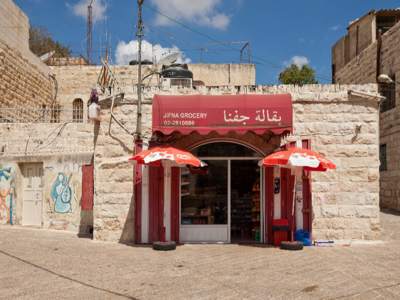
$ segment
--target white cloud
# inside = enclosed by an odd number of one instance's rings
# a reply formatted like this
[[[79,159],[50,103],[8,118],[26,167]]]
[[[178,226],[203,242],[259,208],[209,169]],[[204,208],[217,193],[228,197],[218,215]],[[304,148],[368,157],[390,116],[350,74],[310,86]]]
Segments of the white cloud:
[[[335,26],[333,26],[328,29],[334,31],[335,31],[341,26],[339,25]]]
[[[304,42],[306,40],[302,38],[301,39],[300,37],[299,42]]]
[[[217,12],[215,8],[221,3],[221,0],[167,0],[151,0],[151,4],[155,6],[158,11],[177,21],[185,21],[192,22],[199,25],[210,27],[222,30],[226,29],[230,22],[232,15],[228,15],[224,13]],[[172,23],[169,19],[157,14],[155,22],[159,25],[171,25]]]
[[[293,56],[290,60],[286,61],[283,62],[284,65],[288,67],[289,66],[293,63],[301,67],[301,66],[309,64],[311,62],[304,56]]]
[[[87,20],[88,9],[89,3],[90,5],[91,0],[80,0],[79,2],[75,4],[71,4],[67,2],[66,5],[72,11],[74,15],[81,17]],[[105,11],[106,13],[106,8],[104,4],[102,4],[102,0],[93,0],[92,7],[92,20],[93,24],[96,20],[103,20],[106,18]]]
[[[127,44],[123,41],[119,42],[116,51],[115,55],[116,59],[116,64],[121,65],[128,65],[131,60],[138,60],[138,40],[132,40]],[[178,47],[172,46],[171,48],[163,47],[159,44],[155,44],[154,47],[154,54],[157,61],[165,57],[169,54],[180,52],[181,56],[177,61],[177,63],[188,63],[192,62],[190,58],[185,58],[185,54],[180,51]],[[147,40],[142,40],[142,60],[147,59],[151,61],[152,59],[152,44],[146,41]]]

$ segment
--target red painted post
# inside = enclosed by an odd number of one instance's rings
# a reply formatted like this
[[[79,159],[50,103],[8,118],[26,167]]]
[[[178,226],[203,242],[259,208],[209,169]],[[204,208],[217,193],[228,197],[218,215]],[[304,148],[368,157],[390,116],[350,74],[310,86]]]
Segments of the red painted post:
[[[135,235],[134,239],[137,244],[142,242],[141,234],[142,212],[142,165],[136,165],[134,168],[134,225],[134,231]],[[135,140],[135,154],[141,152],[143,148],[142,140]]]
[[[272,231],[272,227],[274,216],[274,184],[273,186],[274,168],[272,167],[269,167],[265,168],[266,177],[265,188],[266,210],[266,214],[265,214],[267,219],[265,223],[266,225],[266,229],[267,243],[271,244],[275,243],[274,242]]]
[[[171,170],[171,226],[171,241],[175,241],[178,245],[179,241],[179,213],[180,209],[179,205],[180,203],[179,198],[180,188],[179,183],[180,185],[180,168],[176,167],[172,167]]]
[[[93,172],[94,166],[92,165],[83,165],[82,168],[82,190],[81,205],[81,209],[84,210],[93,210],[93,197],[94,187]]]

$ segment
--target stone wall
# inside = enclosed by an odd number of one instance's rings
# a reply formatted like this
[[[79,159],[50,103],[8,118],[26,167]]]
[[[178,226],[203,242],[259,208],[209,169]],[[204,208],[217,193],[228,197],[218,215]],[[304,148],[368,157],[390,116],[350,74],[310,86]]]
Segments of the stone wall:
[[[0,7],[0,105],[7,107],[33,107],[40,108],[44,105],[48,106],[53,101],[54,87],[53,81],[48,75],[51,69],[46,65],[34,54],[29,49],[28,38],[29,40],[29,19],[15,4],[12,0],[2,0]]]
[[[46,73],[42,72],[39,68],[20,52],[15,48],[4,42],[0,36],[0,105],[8,107],[31,107],[42,108],[43,105],[49,106],[53,100],[54,90],[54,82]]]
[[[0,124],[0,146],[2,150],[2,157],[0,161],[0,173],[6,176],[0,176],[0,192],[7,193],[10,186],[12,187],[13,197],[13,225],[23,225],[23,195],[24,191],[23,180],[23,170],[27,164],[40,164],[43,170],[42,211],[41,226],[46,229],[66,230],[82,233],[88,233],[93,227],[93,211],[82,211],[80,207],[82,191],[82,165],[88,165],[93,164],[93,151],[85,151],[81,148],[62,148],[67,144],[86,145],[94,142],[94,124],[61,124],[51,123],[27,124]],[[64,202],[64,209],[59,208],[61,198],[54,192],[60,182],[68,183],[71,193],[67,198],[63,198]],[[0,224],[9,224],[10,208],[10,198],[8,193],[5,197],[5,206],[0,206]],[[10,154],[10,152],[27,148],[28,153]],[[74,143],[77,138],[81,143]],[[33,139],[27,140],[30,136]]]
[[[0,7],[0,39],[12,48],[17,49],[19,53],[37,69],[46,74],[46,75],[50,73],[49,67],[45,64],[34,54],[30,51],[28,42],[29,38],[29,20],[26,14],[11,0],[2,0]]]
[[[242,87],[240,93],[272,94],[292,93],[294,109],[294,135],[287,138],[282,143],[302,139],[311,139],[312,148],[331,159],[337,166],[337,170],[313,174],[312,190],[313,194],[313,233],[315,239],[377,239],[379,235],[379,169],[378,146],[378,125],[377,102],[370,98],[351,96],[347,94],[347,89],[355,89],[376,94],[376,85],[355,86],[333,85],[317,85],[300,87],[288,86],[272,86]],[[95,239],[109,241],[133,241],[133,169],[126,160],[133,152],[134,141],[113,121],[108,131],[100,132],[96,142],[95,159],[95,204],[94,217],[95,221],[94,232]],[[151,87],[145,89],[143,104],[143,134],[149,138],[151,134],[151,105],[154,94],[167,94],[188,95],[192,94],[225,95],[232,95],[238,92],[236,88],[227,86],[214,88],[202,87],[196,89],[180,88],[163,89]],[[114,114],[130,131],[135,131],[137,97],[135,92],[127,94],[126,99],[115,101]],[[109,108],[111,103],[105,103],[102,112],[102,122],[108,123],[110,119]],[[363,122],[362,130],[358,133],[355,126]],[[240,141],[243,137],[229,136]],[[186,144],[194,142],[189,139]]]
[[[59,82],[59,102],[65,107],[71,108],[72,104],[75,99],[82,99],[85,104],[89,100],[92,84],[97,83],[101,70],[101,66],[52,66],[53,74]],[[194,74],[194,80],[199,80],[204,82],[206,86],[210,86],[233,85],[237,86],[244,85],[255,85],[255,65],[249,64],[189,64],[188,67]],[[112,69],[123,90],[127,93],[133,92],[133,85],[137,84],[138,73],[138,66],[114,66]],[[150,66],[142,66],[142,76],[144,77],[157,69],[159,72],[163,66],[161,64]],[[155,75],[144,80],[143,84],[154,86],[158,85]]]
[[[400,126],[400,86],[396,83],[396,107],[390,110],[380,114],[380,145],[386,145],[387,149],[387,170],[380,173],[380,198],[381,206],[395,209],[400,211],[400,188],[397,187],[400,180],[400,157],[397,151],[399,145],[400,135],[399,136]],[[337,73],[337,81],[342,83],[359,84],[373,83],[376,82],[376,64],[377,42],[374,42],[357,57],[351,61]],[[381,65],[380,74],[388,74],[390,77],[395,76],[397,81],[399,81],[400,75],[400,59],[397,54],[400,49],[400,22],[382,36],[381,51]]]
[[[377,93],[377,88],[375,84],[354,86],[336,85],[284,86],[257,86],[236,88],[232,86],[187,88],[179,87],[166,88],[148,87],[143,90],[142,111],[143,116],[142,133],[146,139],[151,137],[152,111],[152,101],[155,94],[174,95],[234,95],[238,93],[261,94],[269,94],[292,93],[294,116],[294,134],[282,140],[279,136],[269,136],[270,143],[263,144],[262,138],[248,135],[239,136],[232,133],[229,137],[238,141],[243,140],[258,145],[267,153],[273,151],[279,144],[297,140],[311,139],[312,148],[331,159],[337,165],[337,170],[312,174],[313,212],[313,235],[315,239],[377,239],[379,235],[379,170],[378,147],[378,124],[377,103],[374,98],[347,95],[347,89],[355,89],[370,93]],[[95,190],[93,215],[94,239],[104,241],[132,242],[134,238],[133,166],[127,161],[134,153],[134,137],[128,134],[110,118],[111,100],[101,102],[102,110],[102,119],[100,124],[69,124],[62,130],[59,124],[0,124],[0,141],[4,142],[14,134],[16,138],[26,136],[34,137],[49,136],[72,137],[78,135],[87,136],[86,143],[92,143],[94,147],[94,174]],[[76,155],[63,155],[59,154],[12,157],[8,157],[9,161],[19,164],[32,161],[44,162],[47,189],[53,186],[60,171],[69,176],[72,172],[76,182],[80,179],[79,166],[90,163],[89,157],[81,158]],[[117,98],[114,103],[113,114],[128,131],[134,132],[136,128],[137,90],[132,88],[123,99]],[[65,229],[63,221],[70,221],[70,230],[85,218],[63,220],[46,213],[43,224],[47,228]],[[359,122],[363,124],[361,131],[356,131],[356,126]],[[186,140],[185,148],[194,141]],[[68,167],[72,163],[73,168]]]
[[[375,10],[371,10],[371,11],[359,19],[355,21],[348,27],[349,45],[350,45],[349,50],[349,55],[351,61],[354,58],[370,45],[370,44],[376,40],[376,36],[375,29],[376,31],[375,18]]]

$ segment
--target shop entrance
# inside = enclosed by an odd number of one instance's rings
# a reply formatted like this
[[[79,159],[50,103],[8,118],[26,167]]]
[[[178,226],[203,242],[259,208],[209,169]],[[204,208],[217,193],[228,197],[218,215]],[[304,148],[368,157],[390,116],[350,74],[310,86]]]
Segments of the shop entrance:
[[[257,160],[231,160],[231,222],[231,243],[259,243],[261,240],[261,198],[260,194],[262,187],[260,184],[260,167],[258,167]]]
[[[208,164],[208,167],[201,169],[185,168],[181,169],[180,192],[180,242],[189,242],[200,243],[204,242],[229,243],[248,243],[263,242],[263,228],[264,220],[263,213],[264,200],[263,185],[264,171],[258,167],[257,163],[263,156],[250,148],[234,143],[219,142],[200,146],[191,152]]]

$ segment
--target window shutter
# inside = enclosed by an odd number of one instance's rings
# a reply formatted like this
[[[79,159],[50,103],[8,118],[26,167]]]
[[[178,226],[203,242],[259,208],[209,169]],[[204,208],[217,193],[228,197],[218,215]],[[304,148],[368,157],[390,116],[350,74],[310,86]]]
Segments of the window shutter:
[[[81,209],[84,210],[93,210],[93,195],[94,189],[93,172],[94,166],[92,165],[83,165],[82,168],[82,188]]]

